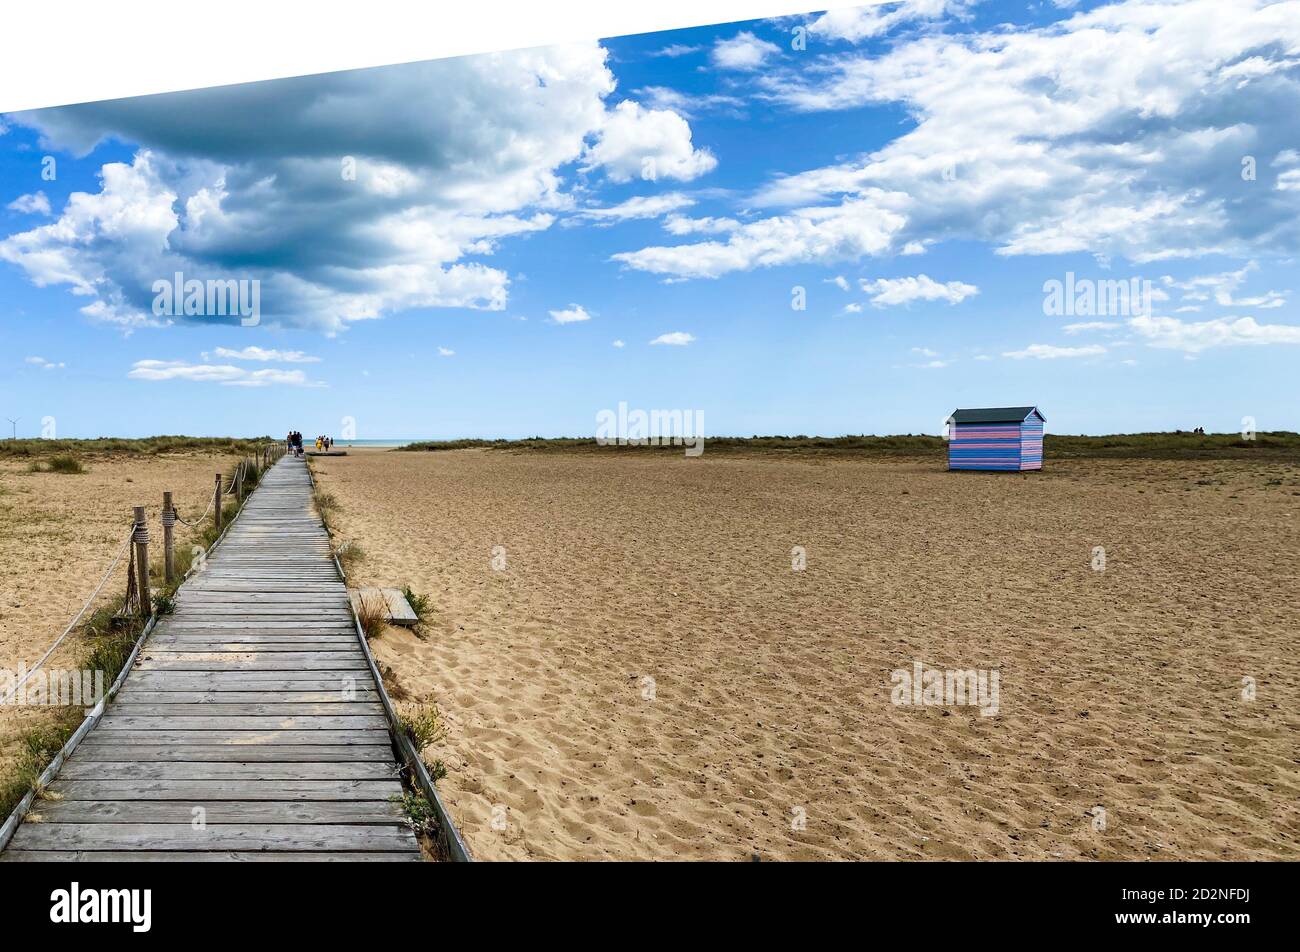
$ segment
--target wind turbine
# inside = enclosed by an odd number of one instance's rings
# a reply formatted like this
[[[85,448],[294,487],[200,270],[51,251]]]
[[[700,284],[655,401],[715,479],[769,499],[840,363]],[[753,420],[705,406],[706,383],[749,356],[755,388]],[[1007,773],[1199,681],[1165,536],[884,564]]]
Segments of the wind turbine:
[[[13,436],[12,438],[16,440],[16,423],[22,419],[20,418],[6,418],[11,424],[13,428]]]

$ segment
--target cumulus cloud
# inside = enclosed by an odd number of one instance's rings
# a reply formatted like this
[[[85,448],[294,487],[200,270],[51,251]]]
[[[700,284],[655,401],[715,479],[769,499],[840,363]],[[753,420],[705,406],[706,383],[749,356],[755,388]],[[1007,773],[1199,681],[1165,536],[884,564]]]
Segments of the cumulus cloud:
[[[212,354],[220,358],[249,361],[295,363],[312,363],[319,362],[321,358],[309,355],[301,351],[289,350],[266,349],[255,346],[248,346],[239,350],[222,347],[215,348]],[[205,353],[202,355],[205,360],[209,358],[209,354]]]
[[[1184,291],[1181,300],[1204,302],[1212,300],[1218,305],[1224,307],[1243,307],[1263,309],[1281,308],[1286,302],[1286,292],[1270,290],[1261,295],[1236,297],[1235,292],[1246,280],[1249,274],[1259,268],[1253,259],[1240,269],[1214,274],[1198,276],[1180,281],[1166,275],[1162,280],[1166,286]]]
[[[560,310],[553,310],[549,312],[552,319],[558,324],[565,324],[589,321],[592,316],[580,305],[576,304],[572,304],[569,308]]]
[[[636,196],[616,205],[603,207],[593,206],[581,208],[574,213],[576,217],[607,224],[633,219],[657,218],[665,214],[694,204],[694,200],[678,191],[649,196]]]
[[[709,150],[693,148],[690,125],[678,113],[664,109],[648,109],[630,99],[617,104],[603,123],[595,141],[585,153],[583,169],[590,171],[599,167],[612,182],[626,182],[635,178],[653,180],[663,178],[685,181],[694,179],[716,168],[717,160]]]
[[[612,346],[616,348],[621,349],[625,347],[625,343],[622,339],[617,339],[612,342]]]
[[[48,216],[51,212],[51,207],[48,198],[42,190],[34,193],[22,195],[12,201],[6,206],[9,210],[25,214],[39,214]]]
[[[1002,356],[1014,359],[1050,359],[1077,358],[1097,356],[1107,353],[1106,348],[1100,345],[1092,345],[1076,347],[1062,347],[1054,345],[1040,344],[1033,344],[1022,350],[1006,352]]]
[[[979,0],[899,0],[899,2],[883,3],[877,5],[841,8],[824,13],[808,24],[809,32],[826,39],[843,40],[854,43],[886,34],[899,25],[913,21],[935,19],[947,15],[961,15]]]
[[[650,341],[651,345],[685,346],[697,340],[692,334],[685,332],[678,331],[663,334]]]
[[[744,224],[733,230],[727,242],[713,241],[673,246],[652,246],[633,252],[617,252],[612,258],[634,269],[680,277],[715,278],[732,271],[799,263],[851,260],[864,256],[882,253],[888,248],[896,232],[904,226],[905,219],[869,198],[835,208],[813,207]]]
[[[1287,187],[1290,164],[1269,161],[1295,147],[1291,117],[1300,111],[1300,68],[1291,63],[1300,44],[1300,3],[1253,0],[1190,0],[1184,4],[1131,0],[1080,12],[1056,24],[961,34],[929,33],[898,42],[882,53],[852,51],[823,57],[816,69],[782,68],[756,79],[768,100],[805,112],[871,107],[901,108],[911,117],[910,129],[873,152],[835,164],[777,177],[755,195],[751,206],[778,209],[769,219],[747,223],[725,248],[711,242],[626,252],[618,258],[630,267],[686,278],[778,264],[920,250],[939,240],[977,240],[1007,256],[1086,252],[1141,262],[1218,253],[1245,258],[1255,253],[1300,252],[1300,190]],[[790,231],[792,217],[810,224],[784,254],[759,238],[773,231]],[[814,240],[871,221],[867,242]],[[1241,159],[1247,155],[1259,157],[1259,183],[1243,183]],[[1252,67],[1247,85],[1234,66],[1251,58],[1263,59],[1271,68]]]
[[[949,305],[954,305],[979,292],[976,286],[957,281],[940,283],[923,274],[917,276],[892,279],[859,280],[860,288],[871,296],[871,303],[876,307],[906,305],[916,301],[946,301]]]
[[[549,228],[573,200],[564,192],[565,170],[578,162],[590,173],[625,182],[649,158],[662,178],[691,179],[717,164],[711,153],[692,147],[690,125],[673,111],[606,102],[615,85],[603,48],[590,43],[335,73],[34,111],[11,118],[40,132],[42,147],[84,155],[110,138],[140,147],[131,160],[102,166],[98,191],[73,193],[56,221],[0,240],[0,258],[18,265],[36,285],[62,284],[86,299],[83,314],[128,327],[153,324],[151,283],[182,271],[187,278],[260,280],[262,324],[297,324],[335,333],[355,321],[416,307],[505,308],[510,277],[487,261],[504,240]]]
[[[287,370],[275,368],[252,370],[234,365],[194,364],[184,361],[168,361],[147,359],[136,361],[127,375],[131,379],[157,382],[179,380],[194,382],[212,382],[227,386],[260,387],[279,385],[318,387],[324,384],[308,379],[302,370]]]
[[[1066,334],[1073,335],[1088,332],[1107,332],[1122,329],[1124,325],[1118,322],[1092,321],[1090,322],[1078,322],[1065,325],[1063,329]]]
[[[45,370],[62,369],[66,366],[64,362],[53,362],[39,356],[29,356],[25,358],[25,362]]]
[[[681,235],[705,233],[724,233],[736,230],[740,227],[740,222],[734,218],[724,217],[713,217],[691,218],[679,215],[668,215],[663,224],[664,229],[673,235]]]
[[[1197,353],[1214,347],[1280,344],[1300,344],[1300,326],[1279,324],[1261,324],[1251,317],[1228,318],[1194,322],[1186,322],[1170,317],[1142,316],[1131,319],[1127,324],[1152,347],[1180,350],[1189,353]]]
[[[450,357],[455,355],[455,350],[440,346],[437,349],[440,357]]]
[[[714,66],[721,69],[744,71],[752,71],[764,66],[769,58],[780,53],[780,48],[748,31],[744,31],[731,38],[717,40],[711,52],[711,60]]]

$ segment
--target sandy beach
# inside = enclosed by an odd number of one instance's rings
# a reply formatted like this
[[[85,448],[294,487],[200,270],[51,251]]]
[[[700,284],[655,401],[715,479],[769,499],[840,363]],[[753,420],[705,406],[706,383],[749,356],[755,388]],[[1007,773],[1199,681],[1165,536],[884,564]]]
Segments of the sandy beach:
[[[1041,475],[949,474],[936,462],[630,454],[550,455],[478,450],[426,453],[362,450],[314,463],[322,485],[342,502],[339,536],[359,542],[367,553],[352,582],[409,586],[433,597],[436,615],[424,639],[390,628],[373,647],[413,695],[437,700],[450,726],[450,739],[429,753],[450,768],[440,787],[472,848],[483,859],[1262,859],[1300,856],[1300,775],[1296,755],[1300,678],[1293,642],[1300,620],[1295,552],[1300,550],[1300,468],[1281,462],[1052,461]],[[997,671],[1001,690],[994,717],[974,707],[891,704],[892,671],[929,666]],[[1094,546],[1105,546],[1105,571],[1094,570]],[[807,567],[793,570],[793,547],[803,547]]]
[[[161,541],[159,518],[163,490],[171,490],[180,515],[192,521],[204,510],[211,494],[215,472],[229,470],[234,458],[206,453],[180,453],[154,456],[83,456],[88,472],[80,474],[29,473],[27,459],[0,459],[0,667],[16,671],[21,662],[31,666],[57,637],[93,591],[130,530],[132,505],[147,506],[152,534]],[[49,710],[0,705],[0,771],[9,762],[20,726],[49,715]],[[83,648],[75,636],[70,636],[46,664],[52,668],[73,666]],[[101,596],[120,595],[125,583],[125,569],[121,565]],[[191,545],[192,529],[177,524],[177,547]]]

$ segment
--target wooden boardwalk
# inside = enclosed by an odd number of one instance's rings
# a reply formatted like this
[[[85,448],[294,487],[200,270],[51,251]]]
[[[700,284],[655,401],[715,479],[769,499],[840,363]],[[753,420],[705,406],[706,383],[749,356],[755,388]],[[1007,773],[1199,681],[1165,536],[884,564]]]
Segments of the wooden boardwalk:
[[[421,860],[419,846],[393,796],[402,793],[383,708],[354,627],[347,591],[332,559],[327,533],[310,507],[311,484],[303,461],[286,456],[270,469],[204,568],[180,588],[174,613],[160,619],[118,695],[64,765],[46,798],[37,800],[0,860]]]

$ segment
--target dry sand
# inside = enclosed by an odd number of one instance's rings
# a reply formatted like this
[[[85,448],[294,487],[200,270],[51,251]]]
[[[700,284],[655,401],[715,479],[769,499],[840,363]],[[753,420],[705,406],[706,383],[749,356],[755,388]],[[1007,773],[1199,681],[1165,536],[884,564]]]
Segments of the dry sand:
[[[0,667],[15,671],[20,663],[33,664],[62,631],[96,587],[130,530],[132,505],[145,505],[148,511],[155,552],[160,551],[162,529],[158,520],[163,490],[171,490],[181,516],[193,521],[208,504],[216,471],[228,471],[235,459],[211,454],[168,454],[148,457],[84,457],[87,474],[28,473],[28,460],[0,459]],[[0,773],[11,759],[19,729],[51,714],[49,709],[0,706]],[[84,648],[73,634],[46,664],[54,670],[74,667]],[[103,593],[120,595],[125,587],[125,558]],[[193,533],[178,523],[177,546],[190,545]]]
[[[436,613],[426,641],[390,628],[374,648],[414,695],[436,698],[451,726],[450,739],[431,752],[451,769],[440,785],[474,852],[481,858],[831,858],[1234,859],[1300,857],[1298,808],[1300,468],[1284,463],[1050,461],[1040,475],[948,473],[933,461],[820,460],[625,453],[597,457],[475,451],[416,453],[353,450],[347,458],[315,461],[323,486],[341,500],[340,536],[361,542],[367,554],[353,582],[400,585],[433,595]],[[999,671],[999,714],[984,718],[976,708],[893,706],[890,673],[919,661],[940,667]],[[806,570],[792,571],[791,547],[805,547]],[[1104,572],[1089,564],[1096,545],[1107,549]],[[505,570],[493,570],[493,547],[504,546]],[[1243,678],[1255,679],[1256,700],[1243,699]]]

